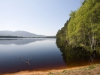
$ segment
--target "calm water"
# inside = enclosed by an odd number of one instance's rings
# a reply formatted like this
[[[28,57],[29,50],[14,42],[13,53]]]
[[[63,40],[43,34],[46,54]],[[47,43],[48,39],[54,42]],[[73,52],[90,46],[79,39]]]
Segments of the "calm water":
[[[67,68],[71,67],[82,66],[90,64],[89,62],[90,54],[89,52],[82,50],[76,50],[78,49],[72,50],[66,50],[66,48],[62,47],[63,48],[58,48],[56,45],[56,39],[52,38],[53,39],[37,38],[25,39],[21,38],[23,39],[0,39],[0,73],[9,73],[23,71],[28,70],[32,71],[31,70],[35,71],[40,70],[47,70],[56,69]],[[99,57],[100,59],[100,54],[97,54],[97,56],[95,60],[95,63],[99,63],[100,62]],[[60,49],[62,50],[59,50]]]
[[[3,73],[12,72],[16,72],[26,70],[43,70],[58,69],[66,66],[64,62],[62,57],[62,53],[60,51],[57,47],[55,43],[55,39],[48,39],[38,38],[34,38],[32,39],[0,39],[0,72]]]

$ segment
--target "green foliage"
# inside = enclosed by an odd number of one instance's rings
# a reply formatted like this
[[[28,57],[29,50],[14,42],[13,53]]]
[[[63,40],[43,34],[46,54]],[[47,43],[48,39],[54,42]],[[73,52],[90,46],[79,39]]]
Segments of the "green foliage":
[[[76,11],[72,11],[70,15],[70,19],[66,22],[63,28],[60,28],[62,29],[58,31],[56,36],[57,40],[57,43],[61,43],[59,45],[60,48],[63,44],[67,43],[66,44],[71,46],[74,47],[78,47],[89,48],[89,47],[91,48],[95,46],[95,47],[99,47],[100,45],[100,30],[99,32],[100,28],[100,0],[84,0],[84,2],[83,2],[81,7]]]

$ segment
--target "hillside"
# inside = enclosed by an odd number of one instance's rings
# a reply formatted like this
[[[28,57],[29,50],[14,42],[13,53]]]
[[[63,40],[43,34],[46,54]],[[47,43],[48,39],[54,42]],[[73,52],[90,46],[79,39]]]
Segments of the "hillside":
[[[0,36],[15,36],[28,37],[45,37],[43,35],[39,35],[25,31],[14,31],[16,32],[10,31],[0,31]]]

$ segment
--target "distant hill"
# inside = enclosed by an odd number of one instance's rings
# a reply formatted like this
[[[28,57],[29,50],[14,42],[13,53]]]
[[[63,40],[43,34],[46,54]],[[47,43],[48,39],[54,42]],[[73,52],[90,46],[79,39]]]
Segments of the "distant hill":
[[[13,36],[26,37],[46,37],[43,35],[39,35],[25,31],[13,31],[15,32],[11,31],[0,31],[0,36]]]

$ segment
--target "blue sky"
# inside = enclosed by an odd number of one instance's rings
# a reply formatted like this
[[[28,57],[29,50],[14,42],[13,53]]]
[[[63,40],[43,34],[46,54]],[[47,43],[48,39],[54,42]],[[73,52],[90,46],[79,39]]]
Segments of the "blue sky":
[[[69,16],[70,12],[76,10],[81,6],[82,0],[0,0],[0,31],[5,30],[17,31],[18,30],[27,31],[33,33],[44,35],[56,35],[57,31],[63,27],[65,23],[69,18]]]

